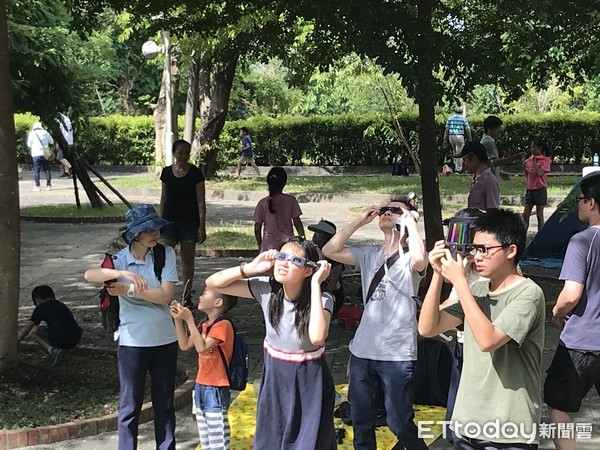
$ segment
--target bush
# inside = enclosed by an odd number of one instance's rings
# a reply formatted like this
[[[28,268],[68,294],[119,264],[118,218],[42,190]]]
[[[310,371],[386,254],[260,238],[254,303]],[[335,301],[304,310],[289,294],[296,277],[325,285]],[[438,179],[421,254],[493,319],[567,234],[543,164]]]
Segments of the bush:
[[[247,126],[254,141],[255,157],[259,165],[353,165],[360,166],[389,164],[397,156],[407,152],[394,141],[387,139],[384,132],[378,130],[371,136],[365,136],[365,130],[381,121],[373,116],[340,115],[338,116],[290,117],[278,119],[256,117],[249,120],[232,122],[227,123],[222,135],[223,144],[227,146],[227,154],[233,158],[239,156],[239,139],[237,135],[240,127]],[[417,129],[417,116],[405,115],[399,118],[407,134]]]
[[[395,158],[401,158],[410,163],[406,149],[400,146],[389,132],[390,124],[375,116],[341,115],[337,116],[291,117],[278,118],[256,117],[243,121],[227,122],[221,136],[220,150],[217,163],[218,167],[234,164],[238,158],[240,145],[239,128],[245,126],[249,128],[254,144],[256,161],[260,165],[344,165],[357,166],[390,164]],[[591,155],[600,150],[600,113],[585,112],[573,114],[516,115],[502,116],[504,131],[498,140],[498,147],[503,157],[528,149],[531,139],[540,135],[550,143],[556,162],[577,164],[591,161]],[[76,128],[75,147],[91,164],[154,164],[154,125],[152,116],[114,116],[94,118]],[[25,143],[27,134],[36,118],[30,114],[16,114],[15,121],[17,134],[19,163],[31,161]],[[398,119],[408,139],[414,143],[418,137],[418,117],[413,114],[403,114]],[[450,149],[442,146],[446,117],[438,117],[436,130],[439,164],[451,160]],[[484,115],[468,117],[474,139],[480,139],[483,133]],[[183,122],[180,116],[180,129]]]
[[[91,118],[89,122],[75,137],[75,144],[80,154],[82,154],[90,164],[109,164],[114,165],[137,164],[144,164],[149,165],[154,163],[154,143],[155,135],[153,118],[149,116],[129,116],[111,115],[113,116]]]

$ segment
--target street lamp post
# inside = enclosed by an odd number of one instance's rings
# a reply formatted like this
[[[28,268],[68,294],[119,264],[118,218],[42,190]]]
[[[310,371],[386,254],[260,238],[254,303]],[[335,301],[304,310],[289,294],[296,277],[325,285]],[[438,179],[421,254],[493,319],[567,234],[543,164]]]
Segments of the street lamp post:
[[[160,52],[164,53],[165,58],[164,69],[166,104],[165,113],[166,117],[165,124],[165,163],[167,167],[173,164],[173,158],[172,149],[174,133],[173,132],[172,101],[173,97],[171,81],[171,60],[170,45],[169,41],[170,37],[170,32],[166,31],[162,31],[162,46],[158,46],[154,41],[146,41],[142,46],[142,52],[147,59],[155,59]]]

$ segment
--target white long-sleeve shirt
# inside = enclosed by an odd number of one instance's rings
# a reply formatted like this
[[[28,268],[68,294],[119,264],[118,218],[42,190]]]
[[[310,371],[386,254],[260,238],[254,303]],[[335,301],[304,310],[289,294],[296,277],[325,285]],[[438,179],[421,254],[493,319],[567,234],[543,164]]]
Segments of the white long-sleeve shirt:
[[[40,129],[35,129],[30,132],[27,139],[27,145],[30,149],[32,157],[43,156],[44,154],[44,148],[50,147],[50,145],[54,144],[54,140],[46,130]]]

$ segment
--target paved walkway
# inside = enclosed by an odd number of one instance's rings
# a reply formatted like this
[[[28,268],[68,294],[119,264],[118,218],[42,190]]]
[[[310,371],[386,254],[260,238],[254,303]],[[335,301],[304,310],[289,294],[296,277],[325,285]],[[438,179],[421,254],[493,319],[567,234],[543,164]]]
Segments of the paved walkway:
[[[119,226],[114,224],[98,225],[41,224],[22,222],[22,252],[21,261],[20,322],[26,321],[31,312],[30,291],[37,284],[50,284],[55,288],[57,295],[71,307],[78,319],[86,322],[86,329],[91,330],[82,338],[82,345],[104,348],[114,347],[114,343],[104,337],[98,318],[97,303],[97,287],[84,282],[82,276],[85,268],[97,266],[109,244],[117,235]],[[262,365],[262,355],[261,344],[264,332],[261,312],[255,302],[241,302],[240,306],[232,311],[239,328],[250,345],[251,365],[251,379],[259,379]],[[324,217],[332,220],[342,227],[351,221],[353,216],[348,210],[354,203],[336,197],[315,202],[301,204],[304,213],[302,217],[305,226]],[[54,191],[31,192],[30,174],[23,174],[27,180],[20,182],[21,206],[73,202],[71,180],[57,179],[53,181]],[[209,200],[207,205],[209,222],[232,221],[250,225],[256,200]],[[346,363],[348,359],[348,343],[353,333],[336,326],[332,326],[327,345],[327,357],[337,383],[346,382]],[[30,447],[37,450],[65,449],[88,450],[116,448],[116,433],[112,432],[88,438]],[[579,448],[589,450],[600,448],[599,428],[600,424],[600,400],[595,393],[585,400],[583,411],[575,418],[579,422],[593,422],[593,440],[581,441]],[[177,413],[177,427],[178,449],[195,449],[198,441],[196,427],[191,418],[191,407],[186,407]],[[237,264],[239,260],[235,258],[196,258],[196,287],[201,286],[201,280],[216,270]],[[355,242],[380,242],[380,231],[374,222],[363,228],[354,237]],[[154,449],[152,422],[141,426],[139,449],[144,450]],[[544,363],[548,366],[557,342],[557,334],[548,321],[547,338],[544,353]],[[146,195],[128,198],[132,202],[157,202],[158,198]],[[432,448],[442,449],[451,448],[440,439]],[[554,447],[545,440],[540,448],[546,450]],[[535,230],[535,217],[531,222]],[[551,304],[555,299],[547,299]]]

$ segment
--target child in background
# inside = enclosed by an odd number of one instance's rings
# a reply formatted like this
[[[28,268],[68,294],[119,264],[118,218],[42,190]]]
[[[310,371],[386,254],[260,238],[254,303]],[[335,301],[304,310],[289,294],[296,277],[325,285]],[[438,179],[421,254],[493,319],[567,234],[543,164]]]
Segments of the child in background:
[[[51,286],[41,285],[34,288],[32,292],[32,298],[35,308],[29,320],[20,331],[18,337],[18,342],[22,341],[33,329],[32,339],[48,353],[47,357],[53,365],[57,364],[64,349],[70,349],[76,346],[80,341],[82,330],[77,323],[68,307],[63,303],[57,300]],[[46,325],[41,325],[42,320]]]
[[[237,176],[239,177],[241,173],[242,164],[246,163],[247,164],[249,163],[253,167],[257,174],[257,176],[260,176],[260,172],[254,160],[253,153],[252,143],[248,129],[245,127],[240,128],[240,129],[240,135],[242,142],[240,151],[241,155],[238,161],[237,166]]]
[[[207,287],[231,295],[247,298],[255,298],[261,305],[265,319],[266,335],[264,342],[264,366],[258,398],[256,428],[253,449],[258,450],[274,449],[333,450],[337,447],[333,421],[333,413],[335,394],[333,379],[324,354],[333,306],[333,300],[330,294],[321,292],[321,283],[329,276],[330,264],[324,260],[317,262],[318,252],[313,244],[300,237],[292,237],[283,246],[280,252],[273,250],[262,252],[251,262],[217,272],[204,281]],[[270,271],[274,274],[270,277],[259,275]]]
[[[302,212],[297,200],[293,195],[283,194],[283,190],[287,182],[287,173],[283,167],[272,167],[267,176],[267,182],[269,190],[269,196],[260,200],[255,209],[253,219],[255,223],[254,232],[260,253],[270,249],[279,249],[284,242],[293,235],[292,223],[298,234],[304,238],[305,234],[301,218]]]
[[[545,141],[539,138],[535,138],[531,144],[531,156],[526,160],[525,165],[526,184],[525,205],[523,216],[528,229],[529,225],[529,218],[535,205],[538,225],[538,232],[544,224],[544,208],[547,204],[547,175],[550,171],[550,167],[552,159],[548,157],[549,147]]]
[[[230,430],[227,414],[230,402],[229,382],[226,370],[217,347],[221,348],[227,361],[231,361],[233,349],[234,330],[230,320],[221,320],[215,323],[217,319],[225,314],[237,304],[237,298],[227,295],[221,295],[212,289],[206,288],[203,294],[199,299],[198,309],[206,314],[208,318],[196,327],[191,311],[177,302],[171,304],[170,311],[174,321],[180,350],[187,351],[194,347],[198,353],[198,369],[194,394],[194,401],[196,409],[196,419],[201,446],[203,450],[229,450]],[[184,322],[187,326],[186,332]]]

